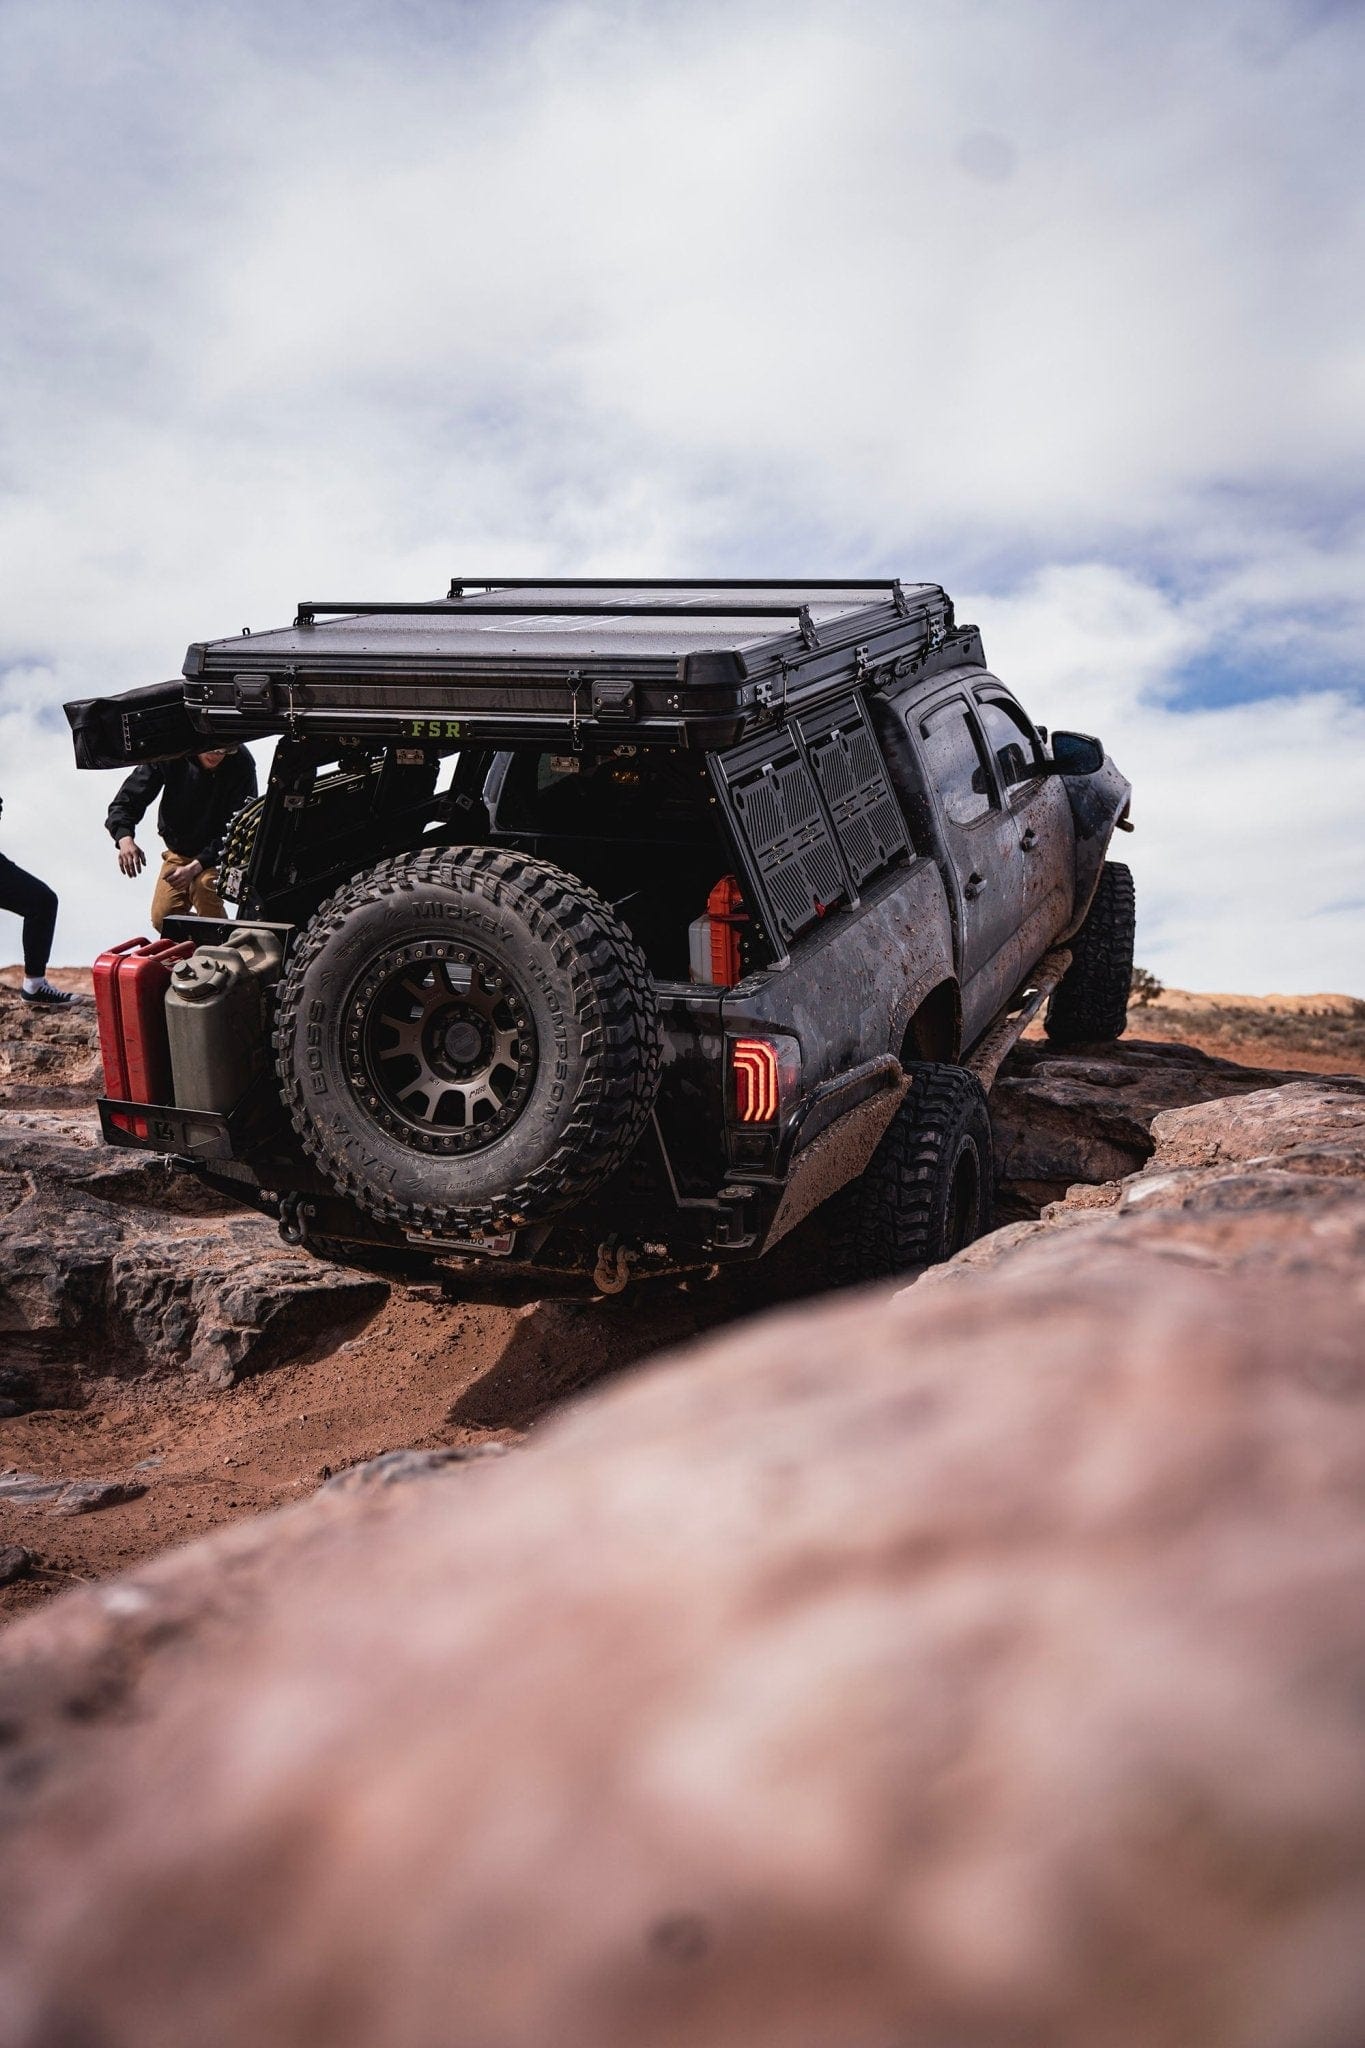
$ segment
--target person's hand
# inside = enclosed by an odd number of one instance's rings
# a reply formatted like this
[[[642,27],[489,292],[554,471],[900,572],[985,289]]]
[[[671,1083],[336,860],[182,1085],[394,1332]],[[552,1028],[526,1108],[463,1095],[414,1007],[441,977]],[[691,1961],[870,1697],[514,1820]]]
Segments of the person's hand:
[[[122,873],[129,878],[135,878],[146,865],[146,857],[131,835],[126,835],[117,843],[118,864]]]
[[[181,889],[189,887],[203,872],[203,864],[198,858],[170,869],[167,873],[166,880],[173,889]]]

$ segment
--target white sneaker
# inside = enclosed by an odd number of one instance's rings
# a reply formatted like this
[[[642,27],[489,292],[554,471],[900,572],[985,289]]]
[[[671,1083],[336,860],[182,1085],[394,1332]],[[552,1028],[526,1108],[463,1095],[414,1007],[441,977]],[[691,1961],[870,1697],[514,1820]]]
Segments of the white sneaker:
[[[64,991],[51,984],[45,977],[40,977],[31,985],[21,985],[20,995],[25,1002],[38,1006],[62,1008],[70,1005],[78,999],[72,992]]]

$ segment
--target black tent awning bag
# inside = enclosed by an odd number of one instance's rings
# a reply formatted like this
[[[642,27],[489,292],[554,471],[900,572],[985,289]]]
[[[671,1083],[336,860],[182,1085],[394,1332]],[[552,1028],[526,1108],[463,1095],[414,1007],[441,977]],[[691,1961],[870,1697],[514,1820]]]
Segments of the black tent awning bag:
[[[192,752],[205,745],[204,736],[191,721],[185,702],[183,681],[179,678],[112,696],[74,701],[63,706],[72,730],[77,767],[84,769],[122,768],[142,761],[178,757]]]

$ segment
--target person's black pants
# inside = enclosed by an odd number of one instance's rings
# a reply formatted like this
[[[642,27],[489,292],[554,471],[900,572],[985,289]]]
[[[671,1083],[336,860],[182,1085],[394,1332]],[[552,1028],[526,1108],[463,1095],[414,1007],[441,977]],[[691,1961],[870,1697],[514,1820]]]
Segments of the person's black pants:
[[[58,899],[53,889],[0,854],[0,909],[18,914],[23,920],[24,973],[28,978],[41,977],[48,967],[58,908]]]

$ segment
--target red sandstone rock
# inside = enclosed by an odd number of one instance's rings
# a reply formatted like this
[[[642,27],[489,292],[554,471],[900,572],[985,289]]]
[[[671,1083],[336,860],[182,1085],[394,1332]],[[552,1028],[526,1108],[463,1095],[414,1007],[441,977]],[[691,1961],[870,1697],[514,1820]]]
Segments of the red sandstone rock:
[[[1112,1246],[1139,1249],[1168,1259],[1249,1274],[1334,1278],[1365,1300],[1365,1094],[1333,1080],[1303,1082],[1157,1113],[1151,1123],[1152,1159],[1141,1172],[1100,1187],[1078,1185],[1045,1209],[1041,1221],[1016,1223],[978,1242],[954,1261],[925,1275],[919,1284],[930,1290],[956,1287],[968,1272],[1073,1270],[1078,1260]]]
[[[749,1326],[585,1404],[520,1452],[400,1484],[341,1491],[62,1603],[0,1645],[15,1768],[0,1866],[0,2034],[17,2044],[518,2048],[750,2048],[943,2042],[1087,2048],[1308,2048],[1365,2033],[1365,1692],[1364,1361],[1357,1313],[1311,1284],[1262,1291],[1116,1247],[1050,1272],[869,1295]]]
[[[1146,1042],[1134,1037],[1105,1048],[1060,1049],[1029,1039],[1019,1045],[1004,1065],[992,1091],[990,1105],[1004,1216],[1031,1216],[1075,1183],[1114,1181],[1141,1168],[1152,1154],[1154,1118],[1169,1112],[1218,1100],[1230,1111],[1238,1097],[1302,1080],[1303,1076],[1235,1064],[1184,1045]],[[1338,1094],[1354,1094],[1365,1104],[1365,1081],[1335,1077],[1323,1085]]]

